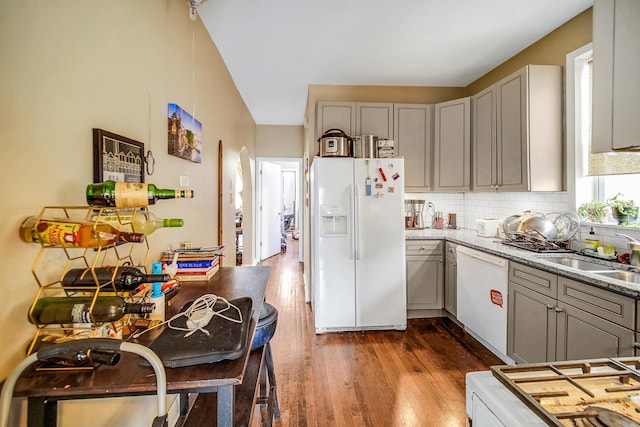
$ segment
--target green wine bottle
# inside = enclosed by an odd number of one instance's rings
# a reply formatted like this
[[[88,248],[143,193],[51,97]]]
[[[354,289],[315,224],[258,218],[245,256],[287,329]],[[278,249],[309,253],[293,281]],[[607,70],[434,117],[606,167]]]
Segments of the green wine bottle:
[[[142,207],[154,204],[160,199],[193,198],[193,191],[187,190],[160,189],[153,184],[107,181],[101,183],[89,184],[86,190],[86,198],[87,202],[90,206],[101,207],[108,207],[129,208]]]
[[[120,209],[118,210],[103,210],[99,219],[100,221],[105,222],[117,228],[123,225],[130,222],[134,232],[149,235],[159,228],[170,227],[182,227],[184,224],[184,220],[179,218],[159,218],[147,210],[136,210],[134,213],[134,209]]]
[[[171,276],[167,274],[145,274],[139,268],[130,266],[83,268],[70,269],[66,272],[61,281],[63,287],[89,287],[103,285],[107,283],[112,282],[116,290],[121,291],[130,291],[136,289],[141,283],[166,282],[171,281]]]
[[[29,322],[37,324],[56,324],[79,323],[108,322],[117,321],[126,314],[133,313],[139,314],[151,313],[156,305],[152,303],[127,303],[122,297],[116,296],[96,297],[95,303],[92,310],[93,297],[46,297],[38,299],[31,313],[28,318]]]

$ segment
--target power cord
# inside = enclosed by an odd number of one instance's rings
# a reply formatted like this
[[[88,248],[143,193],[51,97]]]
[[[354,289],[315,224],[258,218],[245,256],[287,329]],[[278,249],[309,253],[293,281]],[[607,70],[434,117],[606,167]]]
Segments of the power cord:
[[[239,308],[224,298],[213,294],[205,294],[195,300],[188,309],[173,316],[169,319],[154,326],[133,335],[134,340],[148,331],[156,328],[165,324],[171,329],[184,331],[188,332],[184,335],[185,339],[199,330],[209,336],[210,332],[204,328],[208,325],[213,316],[217,316],[234,323],[243,323],[243,317]],[[186,328],[173,325],[170,323],[183,316],[187,317]],[[238,320],[223,314],[231,309],[235,310],[238,316]],[[214,309],[215,304],[219,302],[223,303],[224,307],[218,310]]]

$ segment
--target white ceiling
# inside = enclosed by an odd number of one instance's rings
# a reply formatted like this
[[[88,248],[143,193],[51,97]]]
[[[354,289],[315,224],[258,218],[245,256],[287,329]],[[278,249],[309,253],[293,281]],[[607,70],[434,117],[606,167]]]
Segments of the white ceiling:
[[[466,86],[512,56],[591,6],[594,0],[250,0],[207,0],[198,7],[198,13],[220,52],[240,93],[257,124],[274,125],[302,125],[303,121],[309,84],[426,86]]]

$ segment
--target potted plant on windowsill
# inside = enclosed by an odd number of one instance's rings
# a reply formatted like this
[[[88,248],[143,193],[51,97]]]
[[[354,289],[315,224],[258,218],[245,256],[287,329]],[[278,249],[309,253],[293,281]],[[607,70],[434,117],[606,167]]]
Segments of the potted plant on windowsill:
[[[634,201],[624,199],[624,194],[619,193],[612,198],[607,200],[607,204],[611,207],[612,215],[619,225],[627,225],[636,222],[638,215],[638,207]]]
[[[591,222],[604,223],[607,217],[608,205],[603,202],[599,201],[591,201],[582,204],[579,206],[578,211],[579,215],[585,220]]]

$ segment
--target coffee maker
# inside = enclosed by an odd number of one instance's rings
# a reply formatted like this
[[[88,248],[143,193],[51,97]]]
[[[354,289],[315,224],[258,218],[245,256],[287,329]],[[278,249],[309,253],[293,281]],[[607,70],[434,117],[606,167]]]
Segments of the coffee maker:
[[[425,228],[424,223],[424,218],[423,214],[425,205],[425,200],[413,199],[405,200],[405,229],[421,229]]]

